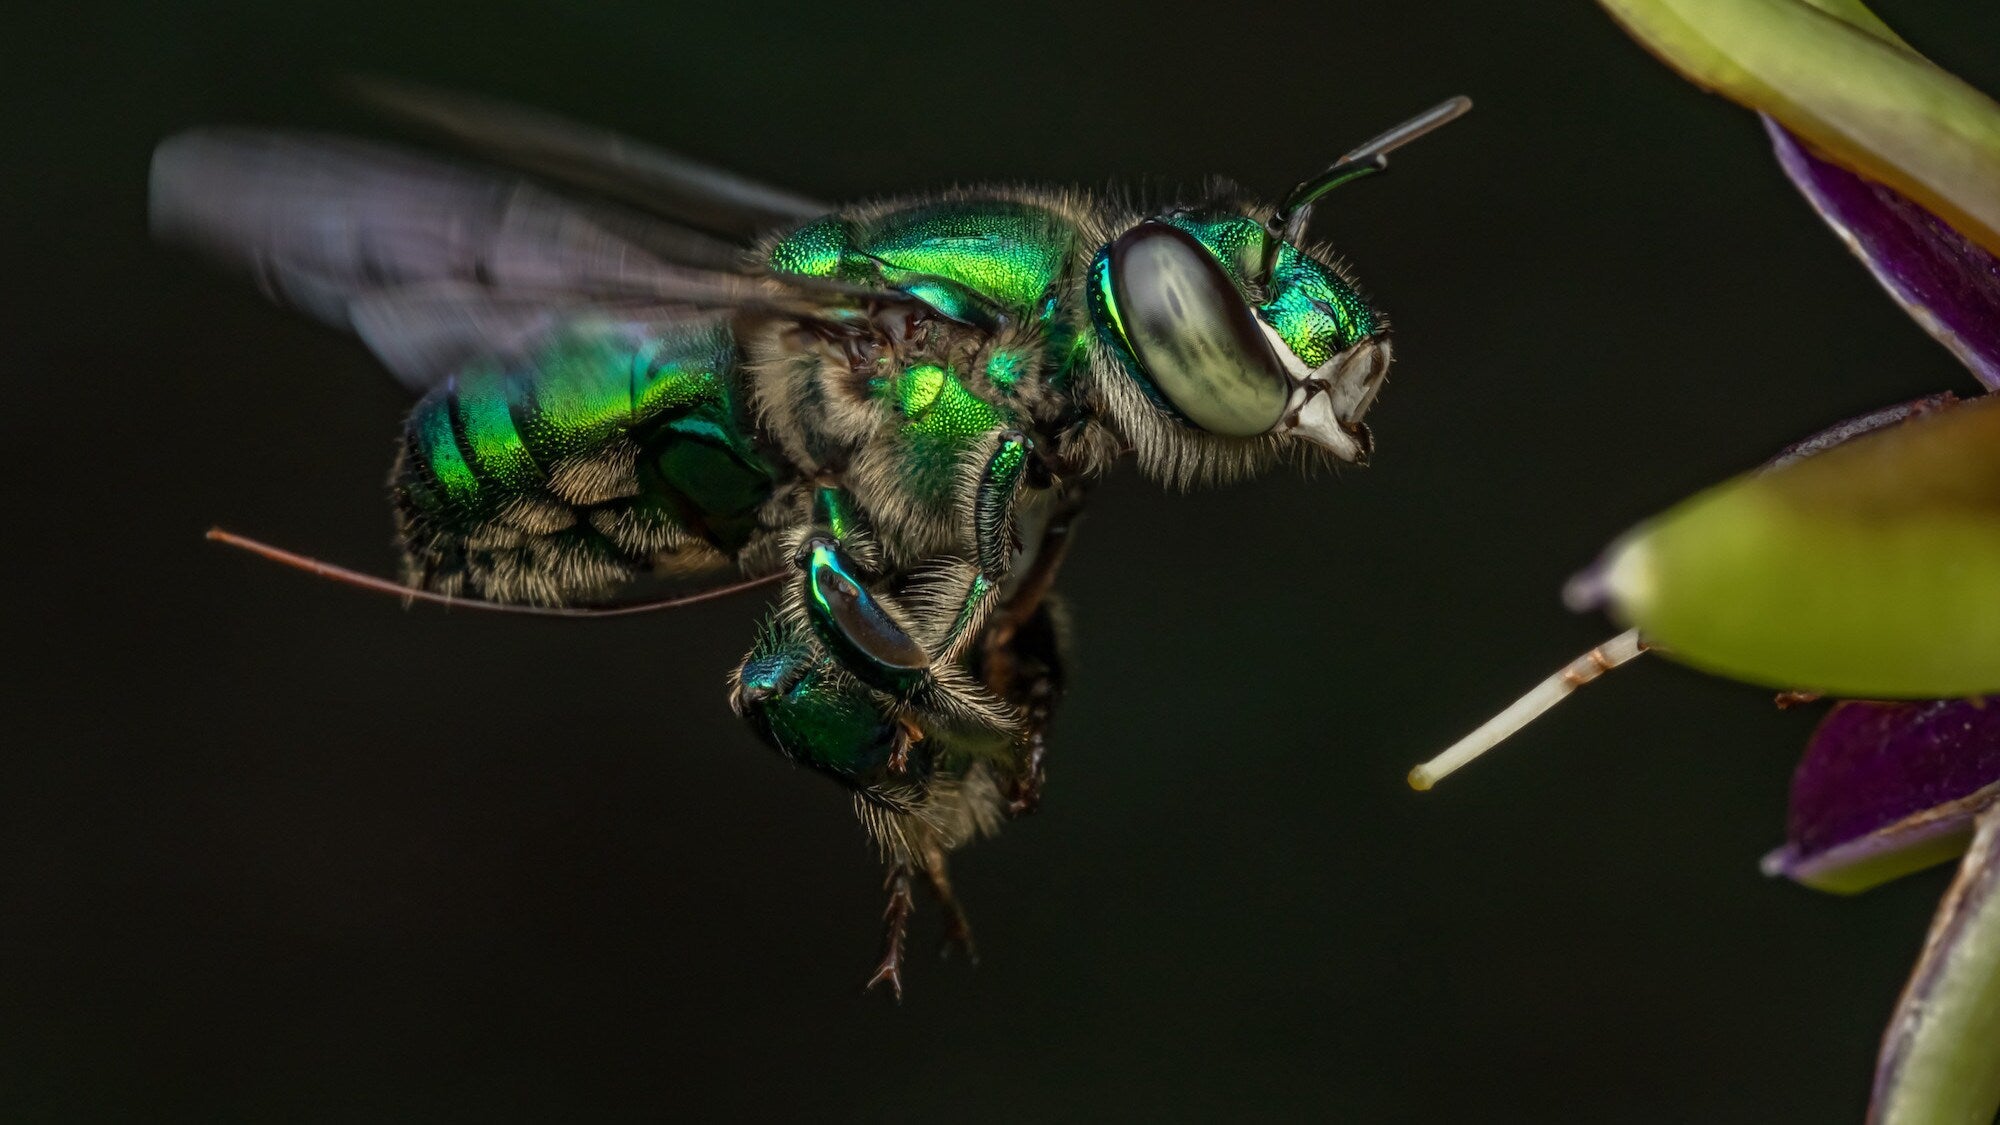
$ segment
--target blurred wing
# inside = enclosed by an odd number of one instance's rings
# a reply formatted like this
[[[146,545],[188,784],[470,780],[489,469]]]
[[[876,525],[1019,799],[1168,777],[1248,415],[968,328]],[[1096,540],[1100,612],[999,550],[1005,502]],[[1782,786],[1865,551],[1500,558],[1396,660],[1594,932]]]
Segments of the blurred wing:
[[[585,204],[532,185],[384,146],[329,137],[251,130],[202,130],[171,137],[155,153],[151,176],[150,218],[156,237],[202,250],[251,273],[271,298],[360,335],[405,383],[420,391],[472,356],[515,352],[557,320],[591,309],[633,305],[690,310],[755,310],[799,318],[831,315],[875,294],[812,279],[754,276],[682,261],[740,261],[741,251],[727,243],[644,217]]]
[[[542,341],[559,329],[573,330],[584,324],[634,326],[647,336],[671,327],[726,320],[728,312],[691,306],[660,305],[654,302],[615,302],[564,295],[533,297],[503,295],[475,286],[446,282],[408,286],[366,294],[349,303],[350,327],[402,383],[419,390],[435,385],[477,359],[529,359]]]
[[[831,206],[682,157],[615,133],[583,125],[552,114],[393,80],[366,77],[353,82],[363,100],[390,114],[447,137],[484,156],[715,233],[745,239],[832,212]]]
[[[592,306],[575,298],[540,298],[502,295],[454,281],[407,286],[362,294],[347,305],[351,329],[403,384],[419,390],[432,386],[479,358],[516,359],[530,354],[536,344],[562,324],[592,311]]]

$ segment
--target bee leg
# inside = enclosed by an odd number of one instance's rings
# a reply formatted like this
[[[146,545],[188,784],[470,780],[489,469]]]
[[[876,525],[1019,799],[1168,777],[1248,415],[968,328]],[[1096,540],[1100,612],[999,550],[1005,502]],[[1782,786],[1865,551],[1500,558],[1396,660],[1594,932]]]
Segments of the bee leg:
[[[981,684],[966,656],[968,648],[983,634],[1018,549],[1014,508],[1026,480],[1038,468],[1032,440],[1019,430],[997,430],[988,436],[985,459],[967,461],[960,486],[964,507],[970,517],[969,538],[973,560],[968,579],[966,561],[955,556],[938,559],[923,582],[906,592],[902,600],[911,624],[898,638],[914,639],[929,655],[928,675],[921,681],[905,685],[868,682],[896,695],[904,703],[948,724],[1011,731],[1019,720],[1010,707]],[[839,652],[837,640],[828,645]]]
[[[1007,814],[1014,818],[1034,811],[1040,804],[1050,726],[1066,680],[1061,637],[1053,605],[1044,599],[1032,614],[1014,628],[1005,645],[989,653],[985,671],[991,691],[1014,707],[1022,722],[1017,765],[1008,795]]]
[[[1038,675],[1019,692],[1024,697],[1020,705],[1024,720],[1024,733],[1020,754],[1020,768],[1008,793],[1007,816],[1016,818],[1036,811],[1039,807],[1046,778],[1047,739],[1055,701],[1059,691],[1060,671]]]
[[[865,521],[841,489],[819,488],[809,528],[793,559],[801,574],[793,590],[794,603],[824,648],[848,672],[869,687],[893,697],[901,705],[954,722],[987,727],[1007,725],[1009,719],[960,668],[914,634],[904,608],[871,588]],[[914,610],[925,622],[940,615],[929,598]],[[925,637],[939,630],[925,629]]]
[[[1046,754],[1046,722],[1031,727],[1023,754],[1023,769],[1010,791],[1006,810],[1009,818],[1017,818],[1037,811],[1042,801],[1042,793],[1046,780],[1045,760]]]
[[[760,622],[753,647],[731,678],[730,705],[760,739],[793,761],[824,772],[858,791],[883,786],[898,788],[921,779],[923,757],[911,753],[924,732],[894,711],[889,701],[845,673],[795,616],[779,613]]]
[[[955,895],[949,876],[945,853],[933,847],[923,854],[924,873],[931,891],[938,902],[945,916],[945,927],[939,950],[941,956],[948,956],[953,947],[961,948],[969,963],[977,964],[978,958],[969,921]]]
[[[846,488],[830,483],[816,487],[811,497],[807,523],[807,536],[819,535],[834,539],[856,563],[861,573],[871,578],[878,574],[882,564],[881,551],[868,520]]]
[[[866,518],[844,488],[825,483],[812,492],[803,538],[797,543],[793,560],[800,573],[794,588],[795,602],[823,647],[851,673],[871,687],[899,698],[907,698],[929,678],[930,655],[903,624],[901,610],[869,588],[878,575],[881,559]]]
[[[866,587],[859,562],[833,537],[815,534],[802,543],[794,560],[800,571],[799,594],[808,623],[826,648],[848,670],[871,687],[905,700],[930,681],[931,654],[911,636],[895,607]]]
[[[1080,491],[1068,494],[1046,524],[1032,563],[1007,601],[990,618],[982,636],[980,670],[989,692],[1012,705],[1021,717],[1022,738],[1019,769],[1009,793],[1008,816],[1017,817],[1035,811],[1040,805],[1050,724],[1065,681],[1062,639],[1049,598],[1054,580],[1066,556],[1074,522],[1081,512],[1084,496]]]
[[[995,604],[998,591],[1007,578],[1017,545],[1013,508],[1035,458],[1033,441],[1018,430],[1003,430],[993,436],[993,447],[982,467],[965,486],[971,519],[971,540],[974,550],[975,572],[949,612],[951,617],[933,646],[941,663],[959,659],[968,643],[980,635]]]
[[[864,991],[885,983],[899,1004],[902,998],[901,970],[909,920],[914,908],[909,867],[902,863],[890,864],[885,882],[888,900],[885,910],[884,953],[874,973],[864,987]]]
[[[1016,632],[1039,613],[1067,556],[1074,526],[1084,507],[1085,491],[1080,486],[1073,491],[1065,490],[1059,505],[1046,522],[1031,566],[1016,585],[1004,606],[994,614],[982,639],[991,660],[1010,646]]]
[[[964,559],[946,558],[918,588],[909,592],[906,601],[914,615],[914,623],[932,656],[934,673],[947,693],[962,701],[977,688],[958,670],[969,646],[984,633],[1018,548],[1013,509],[1036,459],[1032,440],[1019,430],[999,430],[989,436],[990,451],[983,462],[970,462],[960,487],[963,506],[970,516],[969,538],[973,556],[970,577]],[[996,714],[986,717],[1006,726],[1006,718]]]

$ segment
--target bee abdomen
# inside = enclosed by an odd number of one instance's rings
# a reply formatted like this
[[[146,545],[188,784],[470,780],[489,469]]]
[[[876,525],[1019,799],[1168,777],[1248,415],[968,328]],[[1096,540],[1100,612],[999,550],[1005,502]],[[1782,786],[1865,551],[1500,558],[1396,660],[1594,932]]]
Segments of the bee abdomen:
[[[721,325],[652,333],[633,326],[609,325],[554,340],[526,364],[472,367],[424,396],[408,419],[394,485],[411,580],[431,588],[508,600],[554,602],[598,599],[670,555],[707,554],[719,562],[742,547],[755,526],[754,512],[771,491],[774,475],[753,446],[737,388],[733,336]]]

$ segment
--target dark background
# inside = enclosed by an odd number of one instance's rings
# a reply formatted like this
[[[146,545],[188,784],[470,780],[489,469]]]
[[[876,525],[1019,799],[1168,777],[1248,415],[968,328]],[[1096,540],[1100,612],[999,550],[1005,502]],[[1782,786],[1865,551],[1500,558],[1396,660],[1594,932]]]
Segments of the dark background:
[[[1813,714],[1775,712],[1767,694],[1654,661],[1610,679],[1430,796],[1405,790],[1403,772],[1612,628],[1559,607],[1560,582],[1628,524],[1842,416],[1970,380],[1886,300],[1783,182],[1750,115],[1682,84],[1585,3],[975,6],[232,2],[87,7],[12,31],[0,154],[5,260],[8,720],[0,787],[0,1114],[9,1119],[652,1119],[682,1113],[902,1120],[1304,1117],[1365,1121],[1858,1121],[1879,1033],[1945,880],[1938,871],[1847,901],[1763,879],[1754,861],[1781,838],[1787,777]],[[1062,585],[1076,616],[1078,659],[1042,813],[964,854],[956,868],[986,959],[974,970],[917,957],[902,1008],[858,989],[877,950],[878,872],[840,793],[761,748],[727,713],[721,679],[747,645],[755,599],[620,622],[541,622],[399,607],[203,544],[213,522],[387,574],[394,564],[382,483],[404,401],[356,344],[264,305],[247,287],[148,243],[142,224],[146,159],[160,136],[203,122],[378,128],[328,87],[350,70],[385,72],[546,106],[836,199],[982,179],[1187,182],[1218,172],[1275,193],[1363,137],[1451,93],[1472,94],[1479,110],[1323,208],[1320,222],[1400,326],[1398,374],[1377,414],[1377,467],[1330,480],[1277,479],[1174,497],[1124,472],[1103,488]],[[1880,8],[1919,47],[1987,90],[2000,89],[2000,7],[1904,0]]]

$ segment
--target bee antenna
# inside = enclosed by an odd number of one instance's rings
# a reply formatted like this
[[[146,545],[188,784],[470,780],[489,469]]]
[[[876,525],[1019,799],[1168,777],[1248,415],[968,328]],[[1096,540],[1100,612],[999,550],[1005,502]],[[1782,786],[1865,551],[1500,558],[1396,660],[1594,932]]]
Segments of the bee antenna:
[[[1473,104],[1470,98],[1459,95],[1438,104],[1392,128],[1347,153],[1321,173],[1297,184],[1268,222],[1264,276],[1268,278],[1279,247],[1286,243],[1297,245],[1310,218],[1313,203],[1339,186],[1386,169],[1388,153],[1433,131],[1468,112]]]
[[[1649,647],[1635,630],[1629,630],[1582,655],[1540,683],[1487,722],[1431,760],[1411,770],[1407,781],[1413,789],[1425,790],[1497,745],[1585,684],[1639,656]]]
[[[787,570],[666,599],[598,606],[544,606],[455,597],[413,587],[309,557],[218,528],[211,528],[204,537],[318,577],[374,592],[395,595],[407,602],[424,602],[443,606],[531,616],[589,618],[628,616],[688,606],[774,584],[786,576]]]

